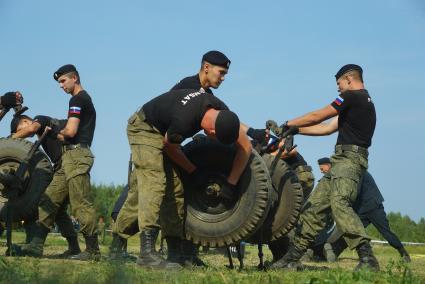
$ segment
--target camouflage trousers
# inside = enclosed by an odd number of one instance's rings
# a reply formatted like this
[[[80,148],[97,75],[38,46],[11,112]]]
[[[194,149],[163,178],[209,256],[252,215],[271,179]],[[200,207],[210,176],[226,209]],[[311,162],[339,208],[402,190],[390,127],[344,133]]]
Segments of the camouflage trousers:
[[[314,187],[314,179],[315,179],[310,166],[297,166],[299,167],[295,168],[295,172],[302,188],[304,197],[304,202],[307,200],[311,193]]]
[[[39,208],[39,222],[48,228],[52,226],[59,216],[68,216],[62,218],[70,218],[66,212],[68,203],[71,205],[71,213],[79,222],[81,226],[80,231],[85,235],[91,236],[97,232],[97,227],[96,214],[93,203],[93,199],[90,193],[90,177],[89,172],[93,164],[94,157],[89,149],[83,148],[76,148],[76,149],[65,151],[62,156],[62,165],[54,174],[52,181],[46,190],[40,201]]]
[[[130,175],[129,189],[127,197],[124,203],[117,216],[115,221],[112,226],[113,232],[117,234],[126,239],[138,233],[139,232],[138,219],[138,193],[137,180],[136,175],[134,170]],[[160,227],[159,220],[156,223],[158,228]]]
[[[159,131],[144,121],[144,115],[135,113],[128,121],[127,132],[129,143],[131,148],[132,158],[135,168],[133,172],[134,178],[126,200],[118,216],[113,230],[123,237],[128,237],[128,232],[133,231],[128,229],[134,222],[134,216],[137,216],[138,225],[140,231],[159,228],[158,219],[164,236],[183,237],[184,201],[184,192],[177,168],[163,152],[163,137]]]
[[[294,245],[303,250],[307,249],[315,240],[317,235],[325,228],[330,214],[335,221],[337,227],[343,234],[344,239],[352,250],[360,244],[370,240],[359,217],[354,211],[352,205],[356,199],[358,192],[358,186],[362,175],[367,168],[367,157],[355,152],[347,151],[338,151],[331,157],[332,167],[330,174],[324,176],[319,182],[307,201],[299,218],[294,239]]]

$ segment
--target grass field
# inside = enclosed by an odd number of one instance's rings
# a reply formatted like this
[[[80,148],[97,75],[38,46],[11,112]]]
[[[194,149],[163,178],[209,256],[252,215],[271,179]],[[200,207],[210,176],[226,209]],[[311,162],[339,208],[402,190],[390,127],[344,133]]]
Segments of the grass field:
[[[357,263],[357,258],[355,252],[349,251],[344,252],[340,261],[332,264],[324,263],[305,263],[317,269],[299,272],[277,271],[271,271],[263,272],[256,269],[258,263],[257,250],[255,246],[248,246],[246,254],[245,267],[242,271],[226,269],[227,260],[222,253],[212,250],[207,254],[201,253],[201,258],[210,266],[205,269],[187,269],[180,271],[152,271],[139,268],[134,262],[119,263],[115,262],[110,262],[105,259],[99,262],[85,262],[66,260],[48,259],[53,255],[64,251],[67,247],[66,242],[60,235],[49,235],[45,248],[45,257],[40,259],[25,257],[0,257],[0,283],[141,283],[290,283],[425,283],[425,247],[407,247],[412,259],[412,263],[407,265],[400,261],[397,252],[389,246],[374,246],[374,250],[379,260],[382,272],[376,273],[365,271],[355,273],[351,271]],[[130,253],[137,255],[139,243],[138,237],[130,238],[128,249]],[[19,243],[23,241],[24,237],[23,233],[17,232],[14,236],[14,242]],[[4,255],[6,249],[4,236],[0,241],[0,255]],[[101,247],[102,254],[106,257],[108,250],[108,244]],[[265,246],[265,260],[271,260],[271,254]],[[81,239],[82,248],[85,244]],[[234,259],[236,266],[238,261]],[[111,240],[107,239],[106,243]]]

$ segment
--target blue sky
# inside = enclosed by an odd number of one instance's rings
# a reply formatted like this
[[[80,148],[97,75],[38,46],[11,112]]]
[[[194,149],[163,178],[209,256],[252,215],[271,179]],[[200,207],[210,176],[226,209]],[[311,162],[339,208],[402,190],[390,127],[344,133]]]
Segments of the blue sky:
[[[96,158],[92,176],[93,182],[121,184],[126,182],[127,161],[130,153],[125,130],[128,117],[140,106],[152,98],[166,91],[182,78],[197,73],[203,52],[214,49],[222,51],[233,61],[225,82],[214,92],[239,114],[242,121],[255,127],[262,127],[268,118],[282,122],[329,104],[337,95],[334,74],[345,63],[355,63],[363,66],[366,86],[375,102],[377,113],[377,126],[370,153],[369,168],[376,180],[386,200],[384,204],[388,211],[398,211],[417,220],[424,215],[425,188],[421,177],[425,168],[424,132],[425,58],[425,4],[422,0],[332,1],[69,1],[0,0],[0,93],[18,89],[24,94],[25,102],[30,108],[29,115],[43,114],[61,118],[66,116],[69,96],[61,91],[51,75],[59,66],[69,63],[76,65],[80,72],[83,86],[91,95],[97,110],[98,120],[93,147]],[[337,136],[326,137],[297,137],[296,142],[307,161],[313,165],[317,180],[321,176],[316,163],[317,159],[332,153]],[[10,115],[0,125],[0,137],[8,134]]]

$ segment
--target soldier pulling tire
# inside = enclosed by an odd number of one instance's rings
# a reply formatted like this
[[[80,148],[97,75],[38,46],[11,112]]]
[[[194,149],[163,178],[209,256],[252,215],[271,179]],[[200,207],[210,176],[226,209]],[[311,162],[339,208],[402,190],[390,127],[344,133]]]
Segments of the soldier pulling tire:
[[[51,181],[53,173],[51,164],[45,153],[37,150],[29,162],[29,166],[26,172],[22,190],[20,191],[14,204],[13,217],[13,222],[29,218],[37,214],[38,203],[40,198],[44,191]],[[15,173],[21,162],[25,159],[33,144],[29,141],[18,139],[4,138],[0,138],[0,173],[7,174],[11,174]],[[7,190],[2,181],[0,179],[0,220],[5,222],[8,205],[7,202]]]

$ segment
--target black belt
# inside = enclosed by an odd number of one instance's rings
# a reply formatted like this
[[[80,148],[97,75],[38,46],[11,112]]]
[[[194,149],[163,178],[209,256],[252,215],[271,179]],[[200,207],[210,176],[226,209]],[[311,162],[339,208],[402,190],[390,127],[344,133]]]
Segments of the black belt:
[[[312,172],[312,167],[307,165],[301,165],[297,167],[296,166],[295,171],[303,171]]]
[[[76,149],[79,148],[83,148],[90,149],[90,145],[83,143],[80,143],[76,144],[69,144],[63,145],[62,149],[64,152],[70,150]]]
[[[366,148],[355,145],[336,145],[335,148],[335,152],[339,152],[348,151],[359,153],[363,155],[368,156],[368,151]]]

